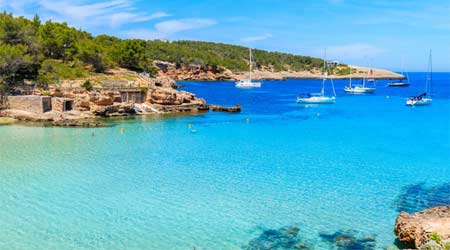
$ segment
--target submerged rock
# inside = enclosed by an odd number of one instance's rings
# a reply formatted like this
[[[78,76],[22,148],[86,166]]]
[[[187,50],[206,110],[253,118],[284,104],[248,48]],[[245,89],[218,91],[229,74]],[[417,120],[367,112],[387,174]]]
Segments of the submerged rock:
[[[283,227],[279,229],[268,229],[263,231],[260,236],[250,241],[247,246],[244,246],[243,249],[248,250],[307,250],[312,248],[306,243],[301,241],[298,235],[300,229],[292,225],[287,227]]]
[[[419,184],[411,185],[404,188],[402,192],[397,198],[394,204],[395,207],[398,212],[403,212],[412,213],[420,211],[431,207],[442,206],[450,206],[450,183],[434,186],[427,187],[424,182]]]
[[[376,245],[376,239],[373,237],[358,237],[358,233],[355,231],[349,230],[347,231],[338,231],[332,234],[320,233],[320,237],[326,242],[332,245],[335,249],[344,250],[370,250],[375,249]]]
[[[419,247],[430,241],[433,233],[438,235],[442,241],[450,239],[450,206],[441,206],[428,209],[412,214],[401,212],[396,220],[394,232],[400,242],[409,246]]]

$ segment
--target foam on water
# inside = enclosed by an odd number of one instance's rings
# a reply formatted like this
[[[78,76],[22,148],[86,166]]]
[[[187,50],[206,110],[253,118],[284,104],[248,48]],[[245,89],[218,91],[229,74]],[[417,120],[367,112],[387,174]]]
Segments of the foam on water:
[[[414,211],[416,204],[422,204],[418,193],[428,202],[435,193],[447,192],[450,181],[450,113],[449,74],[436,74],[435,79],[435,96],[431,107],[405,108],[405,97],[421,90],[424,74],[411,74],[412,86],[406,89],[384,88],[385,82],[379,82],[377,93],[373,95],[345,95],[342,90],[346,81],[337,81],[338,97],[336,105],[314,106],[300,106],[294,103],[297,93],[319,89],[321,81],[304,81],[296,80],[264,82],[262,90],[237,90],[231,82],[201,83],[183,83],[185,89],[206,98],[208,102],[231,105],[239,103],[244,107],[242,114],[209,113],[192,116],[150,117],[116,120],[112,127],[89,129],[16,126],[0,126],[0,249],[240,249],[264,245],[268,239],[285,240],[284,227],[298,227],[298,238],[317,249],[330,249],[330,238],[353,229],[359,236],[354,238],[373,237],[378,248],[394,243],[393,226],[400,205]],[[407,188],[424,182],[421,190]],[[438,198],[443,203],[446,197]]]

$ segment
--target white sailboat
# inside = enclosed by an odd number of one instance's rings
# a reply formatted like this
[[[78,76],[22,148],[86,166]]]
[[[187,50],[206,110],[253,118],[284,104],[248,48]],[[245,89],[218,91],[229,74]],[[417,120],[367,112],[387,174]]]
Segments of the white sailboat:
[[[352,69],[350,65],[350,74],[349,85],[348,85],[344,87],[344,91],[348,93],[358,94],[367,93],[374,93],[376,89],[375,87],[366,87],[366,80],[365,76],[362,80],[362,84],[357,84],[359,85],[352,84]]]
[[[407,98],[406,103],[407,106],[421,106],[430,105],[432,102],[431,94],[432,74],[432,51],[430,50],[428,66],[428,72],[425,84],[425,92],[419,95]]]
[[[336,97],[333,80],[334,79],[330,78],[333,91],[333,96],[325,96],[325,84],[328,77],[326,58],[326,51],[325,49],[324,56],[324,61],[323,72],[324,76],[322,82],[322,88],[320,93],[310,93],[302,94],[297,97],[297,102],[303,104],[330,104],[335,103]]]
[[[235,83],[235,87],[242,88],[260,88],[261,86],[261,82],[256,82],[252,81],[252,63],[253,65],[252,56],[252,50],[253,49],[249,48],[249,78],[247,79],[242,79],[238,81]]]
[[[392,82],[388,83],[387,87],[409,87],[410,85],[409,77],[408,74],[407,69],[405,72],[404,69],[405,69],[404,65],[404,61],[402,58],[401,75],[406,75],[406,82],[403,82],[403,79],[398,80],[400,81]]]

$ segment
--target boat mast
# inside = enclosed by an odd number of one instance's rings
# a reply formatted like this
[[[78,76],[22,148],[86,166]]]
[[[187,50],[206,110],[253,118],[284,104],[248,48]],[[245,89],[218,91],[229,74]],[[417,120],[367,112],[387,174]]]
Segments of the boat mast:
[[[328,72],[327,73],[326,53],[326,49],[324,49],[324,53],[323,62],[324,60],[323,69],[323,79],[322,84],[321,95],[324,96],[324,92],[325,82],[327,78]]]
[[[405,76],[404,75],[404,59],[402,56],[401,65],[401,75]],[[403,79],[400,79],[400,82],[403,82]]]
[[[350,71],[349,84],[350,89],[352,86],[352,68],[350,65]]]
[[[402,75],[403,73],[403,69],[406,76],[407,83],[410,84],[410,81],[407,67],[406,66],[404,63],[404,59],[402,56]]]
[[[429,94],[428,93],[429,89],[428,89],[430,84],[430,95],[431,93],[432,74],[432,50],[430,50],[429,54],[428,71],[428,76],[426,82],[425,89],[425,93]]]

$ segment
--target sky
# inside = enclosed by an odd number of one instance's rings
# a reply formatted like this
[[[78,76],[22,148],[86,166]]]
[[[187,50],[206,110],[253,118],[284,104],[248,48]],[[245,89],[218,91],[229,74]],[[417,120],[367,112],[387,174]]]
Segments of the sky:
[[[435,71],[450,71],[450,0],[220,0],[88,0],[0,0],[0,8],[17,16],[33,17],[37,13],[42,20],[64,21],[71,25],[97,35],[102,34],[114,35],[123,38],[186,40],[196,40],[227,43],[274,51],[321,57],[325,48],[327,49],[327,58],[354,65],[366,66],[399,71],[403,68],[409,71],[426,71],[427,67],[429,50],[433,50],[433,67]]]

